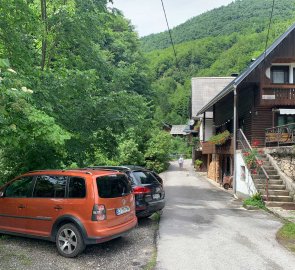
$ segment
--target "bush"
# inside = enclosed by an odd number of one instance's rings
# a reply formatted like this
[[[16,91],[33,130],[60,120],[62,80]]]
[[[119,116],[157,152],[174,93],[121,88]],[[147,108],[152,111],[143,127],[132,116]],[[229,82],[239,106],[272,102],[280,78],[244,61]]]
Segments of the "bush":
[[[191,157],[191,153],[192,149],[190,145],[189,146],[186,138],[173,137],[171,140],[170,154],[172,155],[176,153],[177,154],[181,154],[186,157]]]
[[[202,166],[203,162],[203,161],[198,159],[196,160],[195,161],[195,168],[200,168]]]
[[[243,206],[248,206],[246,205],[257,207],[263,209],[265,209],[265,204],[260,193],[257,193],[255,194],[249,198],[244,200],[243,202]]]
[[[169,165],[169,155],[171,147],[171,135],[163,131],[155,131],[150,140],[148,141],[147,146],[148,146],[145,154],[146,166],[146,167],[159,173],[167,169]]]
[[[218,134],[211,137],[208,141],[216,145],[221,145],[225,143],[230,137],[230,132],[227,130],[226,130],[223,132]]]

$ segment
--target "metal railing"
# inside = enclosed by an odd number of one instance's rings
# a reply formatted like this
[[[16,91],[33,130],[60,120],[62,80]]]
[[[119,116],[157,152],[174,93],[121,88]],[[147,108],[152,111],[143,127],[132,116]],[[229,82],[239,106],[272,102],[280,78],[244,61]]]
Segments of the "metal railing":
[[[248,152],[253,152],[253,149],[250,144],[245,135],[241,129],[238,129],[237,133],[237,137],[238,149],[241,149],[243,153]],[[269,189],[268,191],[269,185],[269,176],[266,171],[263,165],[262,164],[259,168],[264,176],[265,176],[266,181],[265,182],[266,200],[267,202],[269,199]],[[255,154],[255,159],[259,164],[259,160],[257,156]],[[257,176],[261,175],[259,170],[258,172],[257,170]],[[261,179],[257,179],[262,183],[263,178],[259,178]],[[244,159],[244,154],[243,157]],[[244,160],[245,162],[245,159]]]
[[[290,123],[290,124],[278,126],[271,128],[269,128],[265,129],[265,145],[270,144],[276,143],[279,146],[283,144],[295,144],[295,123]]]

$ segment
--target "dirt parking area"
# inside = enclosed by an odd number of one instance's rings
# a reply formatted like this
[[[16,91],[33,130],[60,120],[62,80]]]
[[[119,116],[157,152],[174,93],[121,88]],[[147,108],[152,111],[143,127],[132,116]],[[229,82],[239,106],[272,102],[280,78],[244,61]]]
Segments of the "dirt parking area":
[[[158,218],[154,214],[153,218],[143,219],[139,220],[138,227],[131,231],[128,235],[105,243],[88,246],[82,254],[76,258],[72,259],[65,258],[59,255],[55,247],[55,243],[39,240],[4,235],[0,236],[0,269],[36,270],[38,269],[47,270],[62,269],[66,270],[88,269],[123,269],[127,270],[144,269],[150,269],[153,264],[156,260],[156,238],[158,227]]]

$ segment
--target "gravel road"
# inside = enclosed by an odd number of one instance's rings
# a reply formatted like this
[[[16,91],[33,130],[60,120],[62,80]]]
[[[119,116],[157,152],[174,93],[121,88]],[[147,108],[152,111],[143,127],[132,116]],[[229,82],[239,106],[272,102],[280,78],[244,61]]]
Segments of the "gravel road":
[[[28,269],[41,270],[53,270],[57,269],[61,270],[74,269],[106,269],[110,270],[115,269],[133,270],[138,269],[144,269],[146,265],[150,262],[155,252],[155,242],[158,225],[157,220],[147,219],[139,220],[139,225],[126,236],[105,243],[88,246],[84,252],[79,257],[72,259],[68,259],[63,257],[58,254],[54,243],[45,241],[18,237],[10,236],[0,236],[0,269],[8,270],[13,269],[24,270]]]

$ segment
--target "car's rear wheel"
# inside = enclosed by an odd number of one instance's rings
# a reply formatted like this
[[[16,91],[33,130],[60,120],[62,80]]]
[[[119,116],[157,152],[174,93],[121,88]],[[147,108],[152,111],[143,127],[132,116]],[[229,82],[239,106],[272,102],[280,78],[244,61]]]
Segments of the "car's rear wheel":
[[[70,258],[76,257],[78,255],[85,249],[85,245],[82,236],[80,232],[75,225],[69,223],[60,227],[57,233],[56,240],[56,244],[58,251],[62,256]]]

